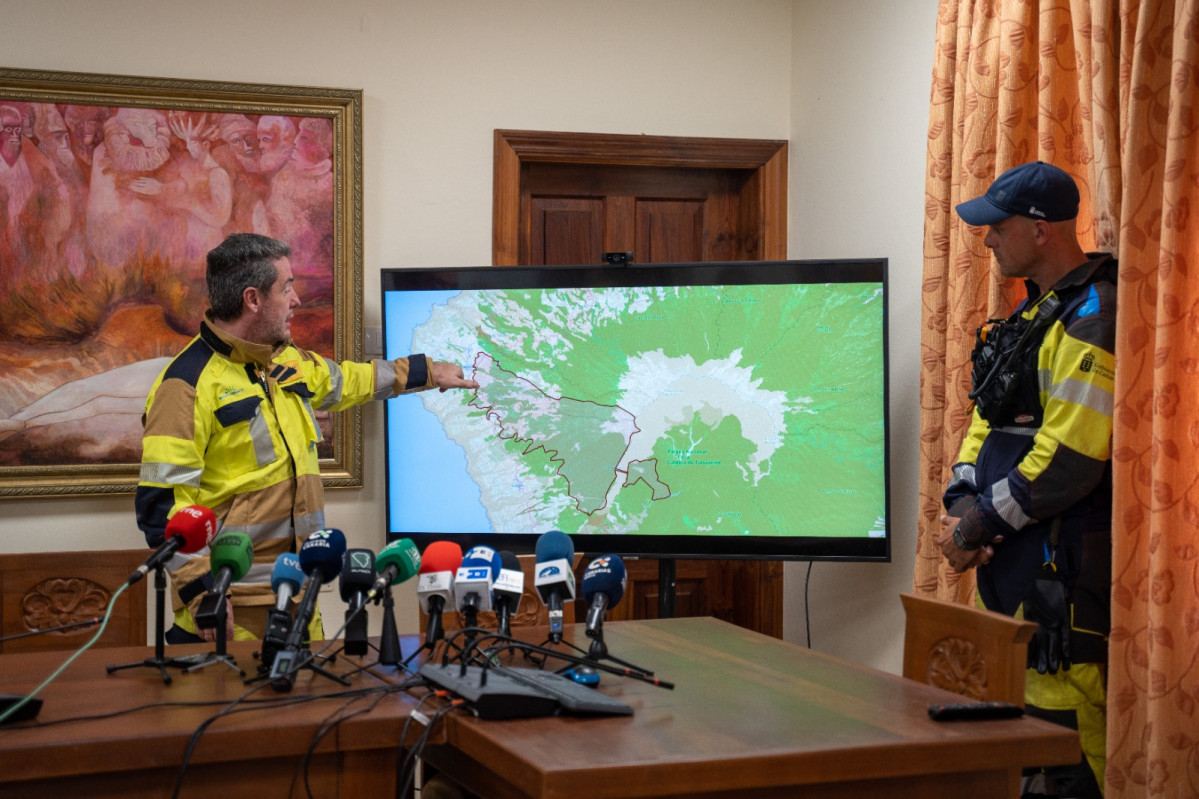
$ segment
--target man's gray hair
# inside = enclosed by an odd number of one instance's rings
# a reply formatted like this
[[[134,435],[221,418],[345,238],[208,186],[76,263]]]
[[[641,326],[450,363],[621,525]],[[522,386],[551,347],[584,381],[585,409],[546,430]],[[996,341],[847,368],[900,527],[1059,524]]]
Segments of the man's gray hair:
[[[277,278],[276,261],[291,254],[289,246],[282,242],[259,234],[249,233],[234,233],[207,254],[207,284],[210,303],[214,318],[224,321],[236,319],[242,313],[244,289],[254,287],[267,294]]]

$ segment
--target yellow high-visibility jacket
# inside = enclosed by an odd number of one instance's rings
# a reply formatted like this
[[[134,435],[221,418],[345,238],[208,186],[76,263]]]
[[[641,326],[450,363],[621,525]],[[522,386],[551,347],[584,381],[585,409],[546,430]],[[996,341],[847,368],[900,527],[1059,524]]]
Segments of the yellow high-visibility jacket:
[[[978,569],[978,591],[988,609],[1015,614],[1030,583],[1050,561],[1068,586],[1077,633],[1074,657],[1075,662],[1103,662],[1106,658],[1106,635],[1110,622],[1111,518],[1111,447],[1115,368],[1116,260],[1098,253],[1041,296],[1030,283],[1030,295],[1013,314],[1030,320],[1049,297],[1061,297],[1063,307],[1033,352],[1034,360],[1026,365],[1023,384],[1031,391],[1009,421],[993,426],[975,411],[942,502],[952,515],[961,517],[959,529],[966,540],[983,544],[1002,534],[991,563]]]
[[[288,343],[273,347],[245,342],[215,328],[210,315],[195,339],[166,367],[151,389],[146,403],[141,471],[135,499],[137,522],[151,548],[162,544],[168,519],[183,506],[200,505],[213,509],[221,533],[237,531],[247,534],[254,543],[254,560],[249,572],[231,586],[234,606],[267,606],[275,602],[269,579],[277,556],[296,550],[310,534],[325,527],[323,493],[316,447],[323,438],[314,412],[338,411],[374,400],[435,387],[431,360],[422,354],[390,361],[337,363]],[[189,606],[193,612],[211,579],[207,548],[195,554],[175,554],[171,564],[173,609]]]

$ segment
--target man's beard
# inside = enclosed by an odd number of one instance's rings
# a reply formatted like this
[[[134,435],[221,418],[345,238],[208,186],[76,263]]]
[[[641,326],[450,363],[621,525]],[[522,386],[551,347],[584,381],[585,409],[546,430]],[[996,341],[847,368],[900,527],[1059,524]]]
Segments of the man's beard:
[[[292,147],[284,147],[277,150],[265,150],[260,153],[258,160],[259,172],[273,173],[279,170],[283,165],[287,163],[291,156]]]
[[[164,131],[159,131],[155,145],[148,147],[132,143],[126,134],[106,138],[110,158],[115,168],[129,172],[151,172],[159,168],[170,158],[169,135]]]

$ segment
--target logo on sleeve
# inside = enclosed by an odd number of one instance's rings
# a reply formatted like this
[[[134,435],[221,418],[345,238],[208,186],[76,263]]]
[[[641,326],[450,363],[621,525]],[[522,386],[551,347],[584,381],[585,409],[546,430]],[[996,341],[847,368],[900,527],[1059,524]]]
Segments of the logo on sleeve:
[[[1088,353],[1084,355],[1079,364],[1079,371],[1085,374],[1092,373],[1098,377],[1110,381],[1114,381],[1114,371],[1101,363],[1097,363],[1093,353]]]

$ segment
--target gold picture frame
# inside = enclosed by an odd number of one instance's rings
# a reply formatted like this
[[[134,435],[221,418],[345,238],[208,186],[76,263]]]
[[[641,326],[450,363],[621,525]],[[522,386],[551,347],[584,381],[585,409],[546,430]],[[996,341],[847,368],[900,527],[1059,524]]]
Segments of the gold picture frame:
[[[206,302],[203,254],[228,233],[251,229],[288,242],[302,302],[292,326],[297,344],[338,360],[363,359],[362,90],[0,68],[0,499],[133,493],[139,476],[141,407],[156,373],[194,335]],[[325,487],[362,487],[362,413],[352,410],[322,418],[321,472]]]

